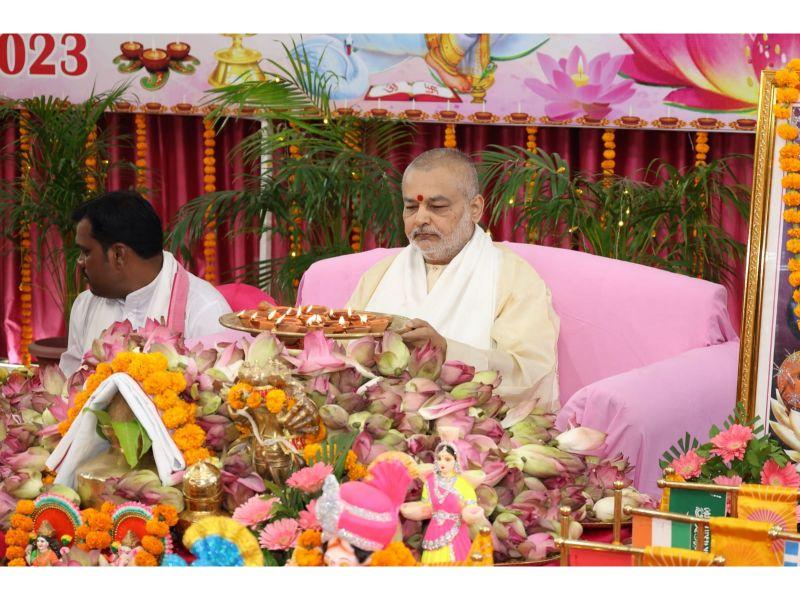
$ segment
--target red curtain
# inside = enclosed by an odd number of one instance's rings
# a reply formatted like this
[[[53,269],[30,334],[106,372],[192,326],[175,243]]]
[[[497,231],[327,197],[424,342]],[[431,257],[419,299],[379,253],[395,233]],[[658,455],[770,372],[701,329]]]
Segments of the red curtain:
[[[164,223],[168,224],[182,205],[203,193],[203,126],[201,117],[192,116],[147,115],[148,198],[152,201]],[[692,134],[685,132],[616,130],[616,173],[634,177],[655,158],[660,158],[678,167],[693,164]],[[573,169],[597,172],[602,158],[602,131],[597,129],[559,128],[538,128],[537,145],[547,152],[557,152],[568,160]],[[0,335],[0,355],[16,360],[19,335],[19,261],[15,252],[5,252],[1,257],[0,297],[3,301],[4,335]],[[242,189],[244,167],[240,157],[231,152],[238,142],[258,128],[258,123],[246,120],[230,120],[217,138],[217,186],[219,190]],[[456,128],[457,147],[468,153],[474,153],[492,144],[525,146],[527,135],[525,127],[458,124]],[[219,271],[223,278],[232,268],[258,259],[258,237],[249,233],[227,238],[227,229],[219,231],[218,253]],[[47,307],[52,305],[40,274],[34,273],[33,313],[34,339],[65,334],[61,314]],[[711,133],[709,159],[734,153],[753,154],[754,136],[746,134]],[[415,156],[427,149],[444,145],[444,124],[423,124],[417,126],[414,145],[408,157],[396,159],[397,166],[402,169]],[[729,290],[729,308],[734,325],[738,328],[740,322],[744,265],[738,264],[736,277]],[[514,231],[513,216],[508,215],[492,229],[494,240],[526,241],[523,230]],[[721,225],[742,243],[747,241],[747,222],[731,211],[725,211]],[[116,114],[109,117],[107,125],[133,138],[133,115]],[[752,179],[752,159],[735,162],[734,170],[739,182],[749,186]],[[125,188],[133,186],[132,172],[115,173],[107,184],[109,189]],[[197,246],[187,267],[200,276],[205,272],[202,246]],[[272,256],[284,256],[287,252],[287,242],[276,237],[272,241]],[[0,163],[0,178],[11,179],[15,175],[14,161]],[[124,152],[118,149],[113,157],[134,160],[132,148]],[[12,128],[4,133],[3,145],[12,141],[17,133]],[[367,235],[366,245],[371,248],[371,240]]]

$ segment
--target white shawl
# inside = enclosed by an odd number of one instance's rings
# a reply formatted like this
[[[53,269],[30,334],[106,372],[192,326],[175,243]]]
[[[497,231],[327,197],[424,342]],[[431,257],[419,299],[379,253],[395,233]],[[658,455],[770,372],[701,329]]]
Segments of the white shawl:
[[[412,245],[407,246],[397,256],[389,267],[366,307],[370,311],[389,313],[427,321],[444,337],[481,349],[492,349],[491,330],[495,318],[496,291],[500,268],[501,252],[493,244],[483,229],[476,225],[472,238],[445,268],[429,293],[424,259],[421,251]]]

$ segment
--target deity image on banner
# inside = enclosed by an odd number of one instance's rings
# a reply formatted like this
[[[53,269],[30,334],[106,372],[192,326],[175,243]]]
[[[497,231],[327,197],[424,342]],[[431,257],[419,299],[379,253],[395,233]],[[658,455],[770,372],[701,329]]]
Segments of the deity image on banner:
[[[409,100],[440,102],[447,100],[461,102],[459,94],[470,94],[473,102],[483,102],[492,84],[498,61],[509,61],[526,56],[544,44],[550,37],[542,34],[336,34],[332,35],[317,35],[296,41],[299,53],[305,52],[317,72],[333,72],[339,78],[332,84],[331,95],[332,100],[380,99]],[[424,60],[432,81],[418,82],[399,81],[381,85],[371,85],[371,75],[390,70],[412,59]]]

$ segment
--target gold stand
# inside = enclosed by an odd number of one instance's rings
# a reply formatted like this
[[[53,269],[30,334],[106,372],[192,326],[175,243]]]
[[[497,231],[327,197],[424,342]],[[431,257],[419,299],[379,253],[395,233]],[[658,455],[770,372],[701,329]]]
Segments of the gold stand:
[[[216,51],[214,55],[218,63],[208,80],[213,87],[222,87],[234,83],[240,83],[246,81],[265,81],[266,77],[259,65],[262,55],[259,51],[244,47],[242,38],[253,34],[221,34],[233,39],[230,48]]]

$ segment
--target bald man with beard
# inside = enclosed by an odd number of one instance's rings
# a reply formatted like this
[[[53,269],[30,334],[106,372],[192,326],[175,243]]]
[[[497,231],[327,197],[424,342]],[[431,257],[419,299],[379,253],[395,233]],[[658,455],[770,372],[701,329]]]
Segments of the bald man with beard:
[[[468,156],[454,149],[434,149],[420,155],[406,168],[402,183],[404,226],[409,245],[400,252],[377,263],[363,275],[348,305],[354,309],[397,314],[411,318],[403,334],[404,341],[415,345],[428,343],[443,350],[447,359],[461,361],[482,370],[498,370],[502,377],[500,392],[506,398],[536,398],[540,406],[555,410],[559,409],[556,348],[560,322],[552,307],[550,291],[529,263],[502,244],[493,243],[486,232],[478,225],[484,209],[476,169]]]

